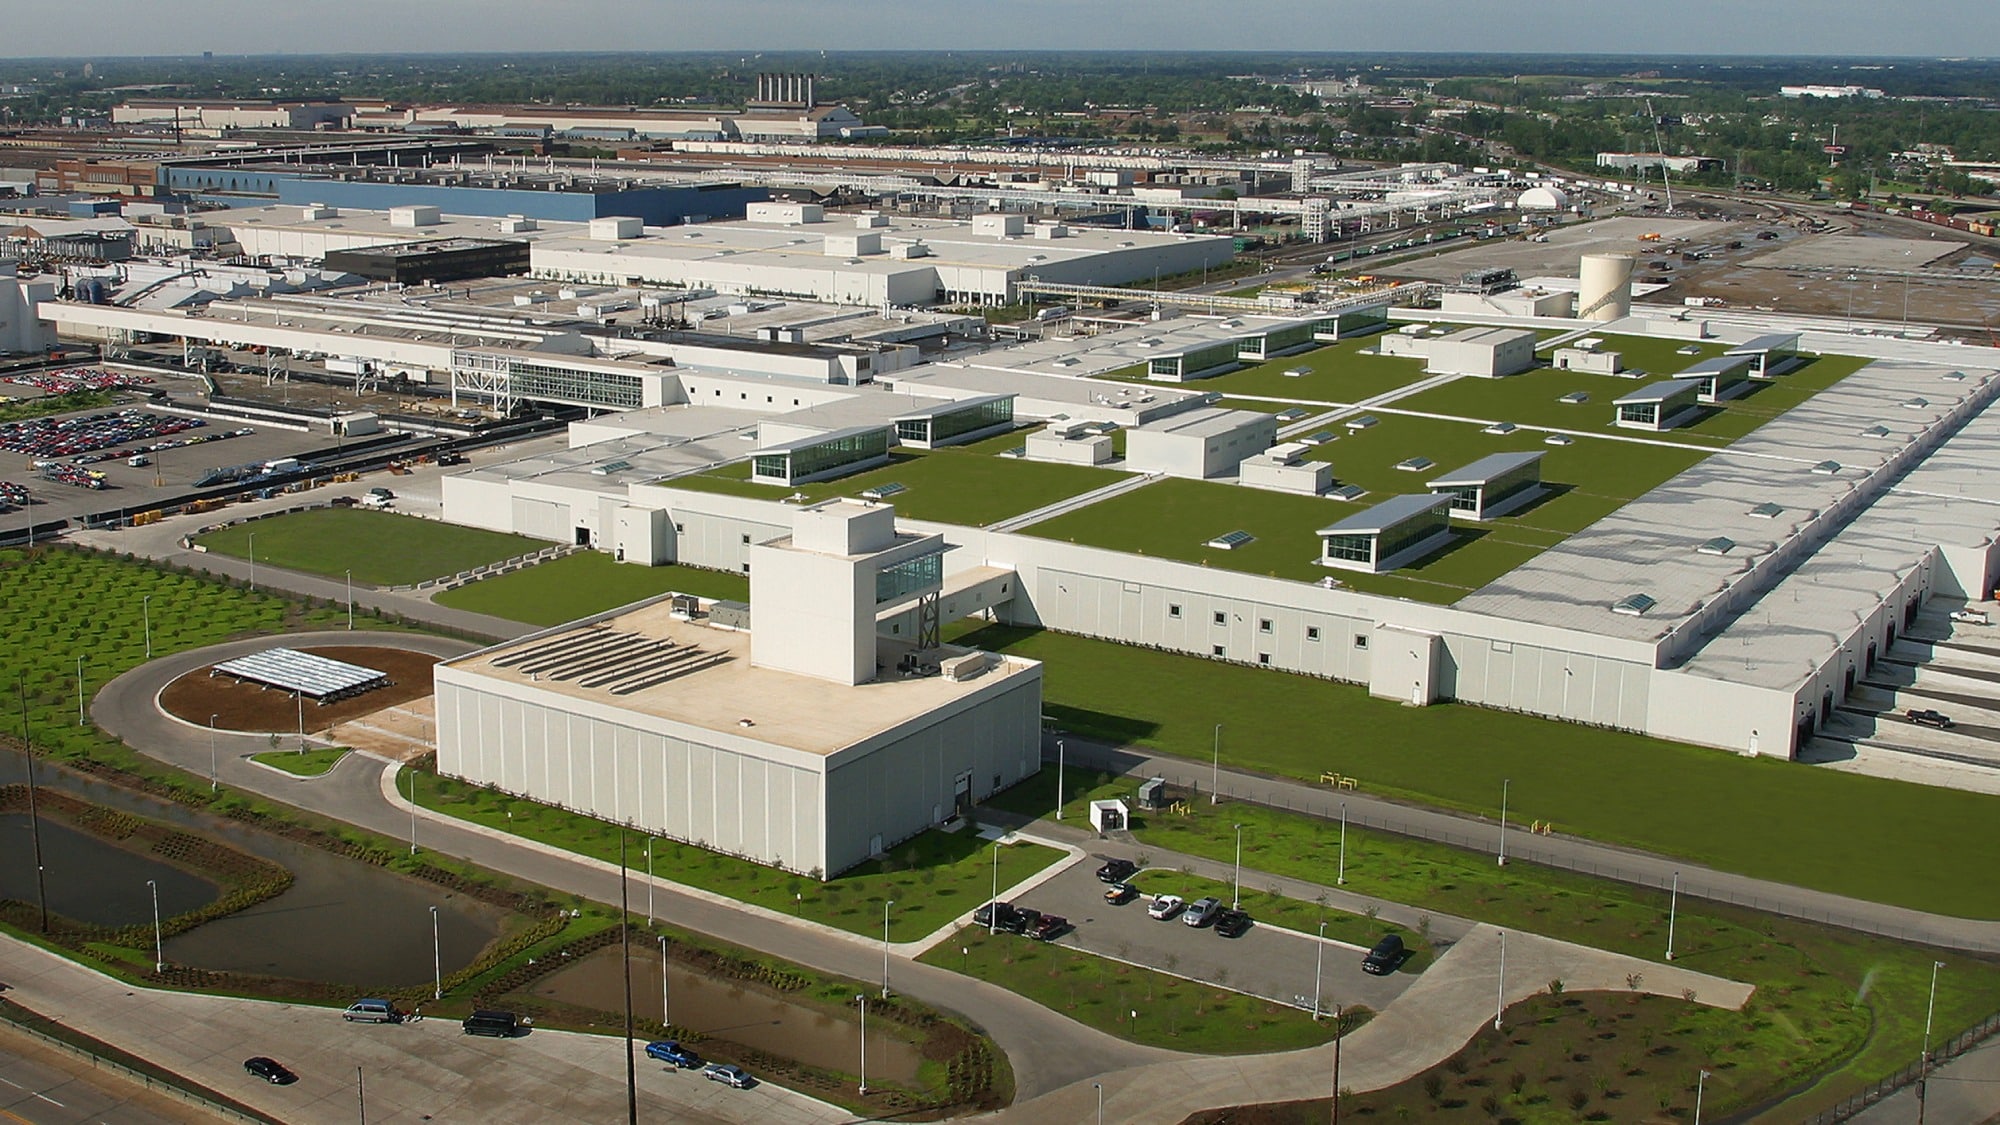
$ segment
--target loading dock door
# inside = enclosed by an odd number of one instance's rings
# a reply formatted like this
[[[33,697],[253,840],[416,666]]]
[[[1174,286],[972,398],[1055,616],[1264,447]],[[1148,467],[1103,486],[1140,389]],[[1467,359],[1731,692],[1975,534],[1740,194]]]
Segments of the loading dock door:
[[[971,774],[969,771],[959,775],[956,780],[955,789],[954,809],[956,814],[962,817],[968,815],[972,807],[972,797]]]

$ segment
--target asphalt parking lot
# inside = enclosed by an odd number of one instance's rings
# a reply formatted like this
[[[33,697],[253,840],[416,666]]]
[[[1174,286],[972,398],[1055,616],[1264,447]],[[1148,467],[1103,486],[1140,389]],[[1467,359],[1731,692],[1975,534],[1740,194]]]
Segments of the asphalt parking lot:
[[[1118,849],[1104,849],[1102,854],[1085,858],[1021,897],[1015,904],[1068,918],[1073,927],[1058,943],[1287,1003],[1300,999],[1309,1007],[1314,986],[1316,956],[1322,943],[1313,935],[1257,924],[1238,939],[1223,938],[1211,927],[1193,928],[1179,919],[1152,920],[1146,912],[1151,894],[1178,893],[1175,870],[1144,870],[1130,880],[1141,892],[1140,898],[1117,907],[1106,902],[1094,871],[1107,858],[1123,854]],[[1414,982],[1410,974],[1399,972],[1381,978],[1364,973],[1360,966],[1366,950],[1329,940],[1324,945],[1321,1003],[1326,1010],[1337,1004],[1360,1004],[1379,1012]]]

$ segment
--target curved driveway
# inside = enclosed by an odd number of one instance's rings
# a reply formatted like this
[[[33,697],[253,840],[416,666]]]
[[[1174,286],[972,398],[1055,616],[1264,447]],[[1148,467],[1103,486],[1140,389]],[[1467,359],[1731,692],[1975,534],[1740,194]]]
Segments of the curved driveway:
[[[919,962],[900,960],[892,973],[896,990],[936,1007],[959,1012],[987,1031],[1013,1065],[1019,1098],[1025,1099],[1111,1071],[1189,1056],[1133,1044],[1083,1026],[1002,988]],[[268,639],[249,639],[173,654],[123,674],[101,688],[89,707],[98,724],[141,752],[203,777],[210,767],[210,731],[168,717],[155,705],[159,690],[183,673],[269,646]],[[398,838],[409,835],[409,817],[386,801],[380,788],[384,763],[364,754],[349,755],[329,775],[302,782],[248,762],[248,755],[269,748],[266,736],[217,732],[216,771],[221,783]],[[677,926],[830,973],[869,982],[882,971],[879,945],[780,922],[675,891],[663,881],[656,892],[659,914]],[[485,836],[445,821],[426,820],[418,843],[501,873],[612,905],[619,901],[617,875],[591,863]],[[302,646],[380,645],[386,639],[415,650],[448,658],[476,647],[450,639],[380,631],[287,633],[285,642]]]

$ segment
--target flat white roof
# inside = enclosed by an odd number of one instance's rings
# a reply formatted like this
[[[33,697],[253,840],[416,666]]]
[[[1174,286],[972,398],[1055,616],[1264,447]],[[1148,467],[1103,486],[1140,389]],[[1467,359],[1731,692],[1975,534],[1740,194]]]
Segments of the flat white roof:
[[[1496,453],[1485,456],[1446,475],[1428,482],[1428,488],[1461,487],[1482,485],[1493,479],[1526,465],[1538,463],[1545,455],[1542,451]]]
[[[802,449],[811,448],[849,437],[883,433],[887,425],[865,425],[838,429],[771,445],[763,446],[752,451],[751,456],[759,456],[793,452]]]
[[[1694,379],[1677,378],[1648,385],[1628,393],[1614,400],[1614,405],[1643,404],[1663,402],[1678,396],[1699,391],[1699,381]]]
[[[1133,432],[1169,433],[1178,436],[1202,438],[1217,436],[1265,421],[1274,421],[1273,416],[1257,412],[1227,409],[1216,407],[1203,407],[1170,416],[1143,426]]]

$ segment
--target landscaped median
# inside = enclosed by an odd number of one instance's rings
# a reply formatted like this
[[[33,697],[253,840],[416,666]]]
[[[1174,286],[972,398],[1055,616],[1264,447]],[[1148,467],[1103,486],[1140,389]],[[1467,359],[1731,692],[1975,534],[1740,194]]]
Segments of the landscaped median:
[[[1671,928],[1674,965],[1755,986],[1757,992],[1739,1013],[1702,1004],[1633,997],[1554,1006],[1537,1018],[1549,1032],[1521,1030],[1513,1038],[1546,1034],[1578,1043],[1618,1030],[1616,1057],[1573,1044],[1570,1081],[1590,1090],[1605,1067],[1628,1105],[1673,1104],[1684,1071],[1712,1070],[1708,1106],[1720,1115],[1784,1097],[1785,1120],[1795,1120],[1901,1068],[1921,1052],[1933,961],[1943,961],[1933,1020],[1940,1040],[2000,1009],[2000,959],[1925,947],[1725,906],[1520,862],[1499,866],[1492,855],[1350,827],[1346,833],[1344,890],[1384,901],[1543,935],[1664,963]],[[1331,885],[1341,862],[1339,823],[1244,803],[1190,801],[1184,811],[1136,814],[1130,824],[1141,845],[1232,863],[1240,824],[1246,893],[1256,883],[1253,871]],[[1082,805],[1093,799],[1132,798],[1139,780],[1071,771],[1067,796]],[[1255,916],[1273,904],[1245,902]]]
[[[823,882],[671,840],[652,837],[651,872],[656,877],[857,934],[881,938],[886,902],[889,940],[906,943],[926,937],[986,901],[992,892],[998,851],[997,882],[1003,893],[1063,858],[1061,850],[1032,843],[991,844],[968,829],[956,832],[933,830],[896,846],[890,853]],[[621,831],[627,840],[626,862],[636,873],[647,871],[646,835],[608,822],[416,769],[415,800],[424,808],[606,862],[618,863]]]
[[[251,754],[251,760],[261,765],[303,778],[319,777],[329,772],[352,751],[345,747],[331,747],[304,751],[274,750]]]
[[[1117,1037],[1143,1044],[1197,1053],[1222,1054],[1259,1054],[1316,1046],[1334,1039],[1334,1020],[1314,1020],[1309,1011],[1123,962],[1066,946],[972,926],[925,952],[918,960],[1006,988],[1063,1015]]]

